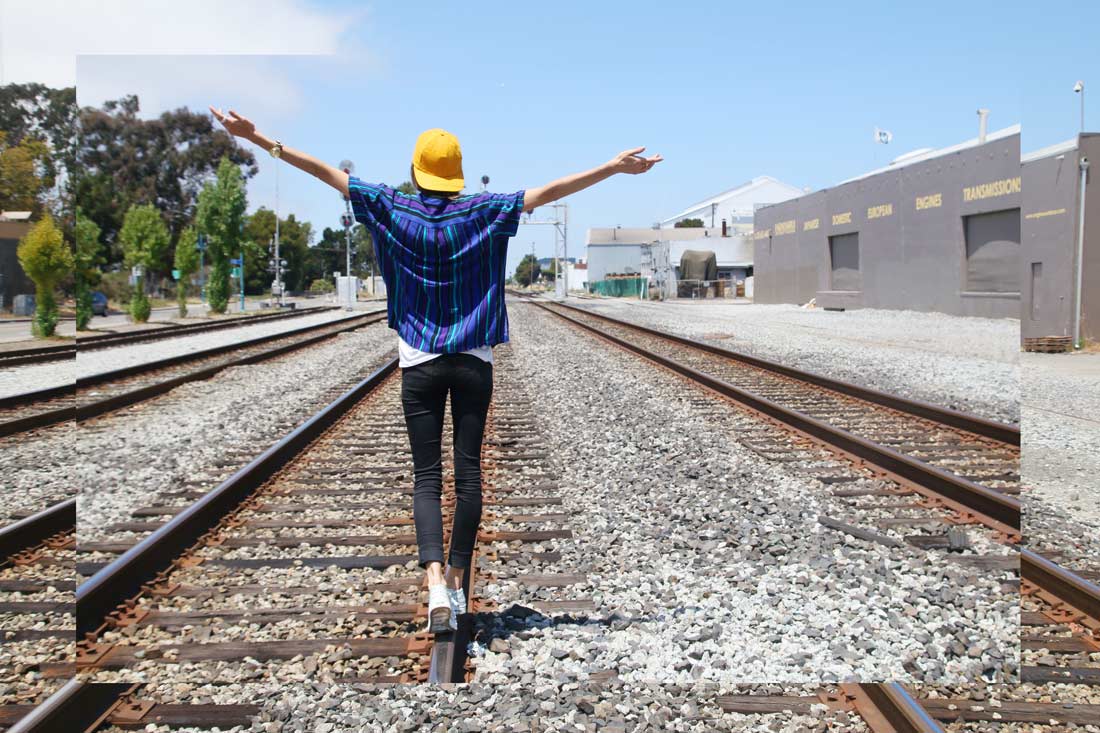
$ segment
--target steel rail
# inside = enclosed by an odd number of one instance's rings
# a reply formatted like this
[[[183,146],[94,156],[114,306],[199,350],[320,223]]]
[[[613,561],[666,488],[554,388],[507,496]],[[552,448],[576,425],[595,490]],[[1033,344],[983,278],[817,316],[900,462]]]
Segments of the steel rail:
[[[0,351],[0,366],[6,367],[38,363],[43,363],[72,358],[76,355],[76,343],[67,343],[55,345],[34,347],[23,349],[15,349],[7,351]]]
[[[1097,623],[1100,623],[1100,587],[1075,573],[1026,548],[1020,548],[1020,556],[1021,578],[1054,595]]]
[[[474,576],[474,568],[477,562],[476,549],[469,565],[465,570],[463,576],[463,586],[467,601],[467,613],[457,617],[457,630],[451,633],[435,635],[430,657],[428,680],[428,684],[455,683],[466,682],[466,663],[468,659],[467,647],[473,638],[473,610],[475,603],[473,592],[475,587]]]
[[[967,413],[921,401],[900,397],[858,385],[790,367],[765,359],[726,349],[685,337],[622,320],[564,303],[554,303],[555,306],[584,314],[600,320],[684,345],[715,355],[822,387],[850,396],[955,428],[964,430],[1014,446],[1020,446],[1020,427],[990,420]],[[553,310],[543,303],[535,303],[544,309]]]
[[[134,685],[127,683],[88,683],[72,678],[61,688],[8,729],[6,733],[89,733],[97,728],[119,701]]]
[[[244,327],[315,314],[336,309],[332,306],[318,306],[276,313],[239,317],[207,323],[176,324],[172,323],[164,324],[159,327],[143,329],[138,331],[101,333],[76,337],[76,350],[87,351],[114,347],[119,345],[158,340],[239,327]]]
[[[864,720],[874,733],[944,733],[944,729],[908,692],[902,685],[894,682],[873,684],[853,684],[841,685],[841,689],[850,699],[852,706]]]
[[[547,312],[680,374],[763,414],[773,418],[861,460],[868,462],[916,487],[921,487],[976,514],[984,523],[1012,535],[1019,534],[1021,504],[1017,499],[980,485],[883,446],[771,401],[681,363],[658,354],[552,309],[544,308]]]
[[[76,525],[76,497],[56,504],[0,529],[0,565],[9,558],[23,551],[36,547],[60,532],[73,531]]]
[[[343,327],[289,344],[198,370],[150,385],[82,405],[59,408],[0,423],[0,437],[11,435],[72,420],[84,420],[165,393],[184,383],[206,379],[227,368],[254,363],[279,356],[330,338],[341,333],[375,323],[386,317],[384,312],[373,312],[260,337],[247,341],[179,355],[78,379],[76,387],[69,385],[16,395],[0,400],[0,408],[76,393],[77,389],[117,380],[270,342],[293,337],[343,324]]]
[[[170,569],[175,559],[189,549],[278,471],[305,449],[308,445],[382,383],[398,367],[396,356],[317,413],[219,485],[80,585],[76,592],[78,636],[96,631],[107,621],[109,615],[141,592],[144,585],[154,581],[158,575]]]

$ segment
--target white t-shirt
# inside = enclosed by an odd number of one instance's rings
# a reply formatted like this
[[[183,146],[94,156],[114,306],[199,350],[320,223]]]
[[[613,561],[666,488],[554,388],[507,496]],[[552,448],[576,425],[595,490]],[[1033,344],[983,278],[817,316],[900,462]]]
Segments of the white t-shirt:
[[[399,346],[399,367],[404,368],[414,366],[426,362],[443,355],[444,354],[422,351],[408,344],[398,336]],[[461,352],[472,355],[488,363],[493,364],[492,346],[483,346]]]

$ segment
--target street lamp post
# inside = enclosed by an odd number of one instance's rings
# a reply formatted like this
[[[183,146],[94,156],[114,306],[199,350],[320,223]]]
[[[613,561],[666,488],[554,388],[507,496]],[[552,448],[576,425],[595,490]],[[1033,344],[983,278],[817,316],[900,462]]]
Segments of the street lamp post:
[[[1075,83],[1074,92],[1080,94],[1080,132],[1084,133],[1084,81],[1079,80]]]

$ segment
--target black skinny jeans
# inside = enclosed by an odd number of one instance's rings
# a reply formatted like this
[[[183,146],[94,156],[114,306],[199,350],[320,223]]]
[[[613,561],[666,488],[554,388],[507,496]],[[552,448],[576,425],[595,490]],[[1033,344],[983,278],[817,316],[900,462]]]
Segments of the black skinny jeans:
[[[447,396],[451,397],[456,504],[452,526],[449,562],[453,568],[467,568],[470,564],[482,513],[481,450],[485,422],[492,395],[493,380],[492,365],[474,356],[460,353],[444,355],[402,370],[402,402],[414,463],[414,515],[420,567],[432,562],[444,562],[441,506],[442,484],[441,440]]]

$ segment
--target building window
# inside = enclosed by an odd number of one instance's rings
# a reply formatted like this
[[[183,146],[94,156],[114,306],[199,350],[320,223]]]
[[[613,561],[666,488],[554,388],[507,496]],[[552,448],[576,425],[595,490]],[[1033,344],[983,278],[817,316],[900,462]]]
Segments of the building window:
[[[966,268],[965,290],[972,292],[1020,293],[1020,215],[1019,208],[973,215],[964,217]]]
[[[830,289],[836,291],[861,291],[860,259],[858,233],[849,233],[841,235],[830,236],[828,240],[831,272]]]

